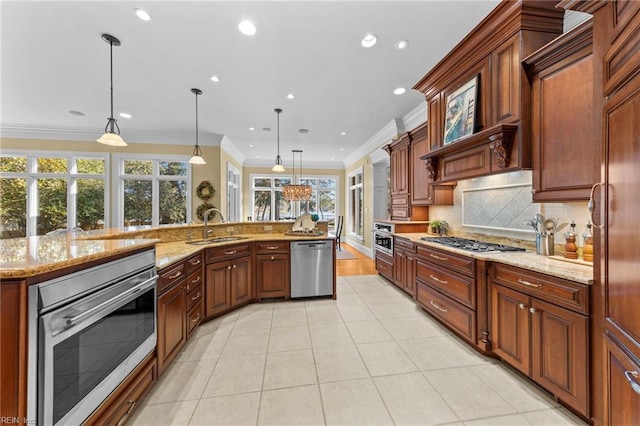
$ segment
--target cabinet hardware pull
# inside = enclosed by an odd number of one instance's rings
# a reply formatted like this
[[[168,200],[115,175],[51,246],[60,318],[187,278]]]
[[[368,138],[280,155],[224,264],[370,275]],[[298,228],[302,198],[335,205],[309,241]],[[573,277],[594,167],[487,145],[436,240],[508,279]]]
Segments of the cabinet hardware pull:
[[[435,303],[434,300],[431,300],[430,303],[432,306],[440,311],[445,313],[449,310],[442,308]]]
[[[522,310],[526,309],[526,305],[522,304],[524,303],[519,303],[519,305],[518,305],[520,309],[524,309]]]
[[[194,266],[198,265],[202,262],[200,261],[202,260],[198,259],[194,262],[190,262],[191,265]]]
[[[596,208],[595,204],[594,195],[596,188],[602,185],[604,185],[604,182],[601,182],[594,184],[591,189],[590,195],[588,203],[588,209],[590,213],[590,216],[591,222],[594,228],[601,229],[603,228],[603,225],[600,225],[596,223],[594,219],[594,215]]]
[[[167,278],[172,279],[174,279],[180,276],[181,274],[182,276],[182,272],[180,271],[178,271],[175,275],[171,275]]]
[[[237,250],[233,250],[231,251],[223,252],[227,255],[231,255],[236,254]]]
[[[195,296],[193,296],[191,300],[194,301],[200,298],[201,294],[199,291]]]
[[[274,250],[278,248],[277,246],[268,246],[267,249],[270,250]]]
[[[537,288],[541,288],[543,286],[540,284],[534,284],[530,282],[520,279],[518,279],[518,283],[522,284],[526,286]]]
[[[117,426],[122,426],[126,422],[132,411],[136,405],[136,401],[132,400],[129,400],[128,403],[132,405],[131,406],[129,409],[123,416],[119,421],[117,424]]]
[[[198,276],[198,277],[190,282],[193,284],[200,282],[201,278],[201,276]]]
[[[230,270],[231,269],[231,265],[228,265],[227,269]]]
[[[236,265],[235,264],[231,266],[233,267],[231,268],[236,269]]]
[[[624,372],[626,378],[629,382],[633,391],[637,393],[638,394],[640,394],[640,384],[637,383],[634,379],[638,380],[638,375],[639,375],[637,371],[625,371],[625,374]]]
[[[270,260],[272,260],[272,261],[276,258],[273,256],[272,255]]]
[[[531,307],[530,309],[529,307],[529,312],[532,314],[534,314],[538,311],[535,308]]]
[[[432,274],[430,274],[430,278],[439,283],[444,284],[448,284],[448,281],[446,280],[441,280],[436,277]]]
[[[430,252],[430,256],[433,258],[444,261],[448,261],[448,258],[446,257],[442,257],[435,255],[431,253]]]
[[[200,320],[200,313],[198,313],[197,317],[191,320],[192,323],[194,323]]]

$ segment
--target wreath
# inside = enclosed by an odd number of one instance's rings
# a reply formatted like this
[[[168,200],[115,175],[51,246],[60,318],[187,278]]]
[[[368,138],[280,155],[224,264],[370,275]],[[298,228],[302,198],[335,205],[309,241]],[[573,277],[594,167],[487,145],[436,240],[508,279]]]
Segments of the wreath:
[[[196,212],[198,219],[203,220],[204,220],[204,212],[208,210],[209,209],[216,207],[215,206],[211,204],[205,202],[197,208]]]
[[[212,184],[208,181],[202,181],[196,189],[196,193],[197,197],[205,202],[210,199],[215,195],[215,190]]]

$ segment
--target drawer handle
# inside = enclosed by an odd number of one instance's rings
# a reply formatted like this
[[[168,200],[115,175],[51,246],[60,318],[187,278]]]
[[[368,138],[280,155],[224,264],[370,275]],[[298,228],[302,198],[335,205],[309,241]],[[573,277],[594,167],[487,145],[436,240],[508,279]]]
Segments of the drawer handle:
[[[524,309],[522,310],[526,309],[526,305],[522,304],[524,303],[519,303],[518,307],[521,309]]]
[[[199,291],[196,295],[191,298],[192,301],[194,301],[200,298],[201,297],[201,293]]]
[[[529,307],[529,312],[532,314],[534,314],[538,311],[535,308],[531,307],[530,309]]]
[[[182,275],[182,273],[183,272],[179,271],[174,275],[171,275],[167,278],[171,279],[174,279]]]
[[[431,253],[430,252],[430,257],[443,261],[448,261],[448,258],[446,257],[442,257],[435,255]]]
[[[267,249],[269,250],[273,250],[278,249],[278,246],[268,246]]]
[[[624,372],[626,378],[629,382],[634,392],[635,392],[640,395],[640,384],[637,383],[634,379],[638,380],[638,375],[639,375],[637,371],[625,371],[625,374]]]
[[[191,320],[192,323],[194,323],[200,320],[200,313],[198,313],[197,317]]]
[[[432,306],[440,311],[445,313],[449,310],[442,308],[436,304],[434,300],[431,300],[430,303]]]
[[[275,257],[273,256],[272,255],[270,259],[271,261],[275,260]]]
[[[231,268],[236,269],[236,265],[235,264],[231,266],[233,267]]]
[[[231,250],[233,251],[229,251],[223,252],[227,255],[232,255],[237,253],[237,250]]]
[[[199,265],[202,262],[200,261],[202,260],[198,259],[194,262],[190,262],[190,265],[193,266]]]
[[[132,400],[129,400],[128,403],[132,405],[131,406],[129,409],[123,416],[119,421],[117,424],[117,426],[122,426],[128,419],[132,411],[136,405],[136,401]]]
[[[594,184],[591,189],[590,196],[588,203],[588,209],[590,213],[590,216],[591,222],[594,228],[601,229],[603,228],[603,225],[598,225],[595,221],[594,216],[596,209],[594,197],[595,190],[600,186],[604,185],[604,182],[601,182]]]
[[[433,275],[434,274],[430,274],[430,278],[435,281],[442,284],[448,284],[448,281],[446,280],[441,280]]]
[[[198,276],[197,278],[191,281],[191,284],[199,283],[201,280],[201,276]]]
[[[228,265],[227,268],[229,271],[231,269],[231,265]]]
[[[542,285],[540,284],[536,284],[520,279],[518,279],[518,283],[519,283],[526,286],[537,288],[542,288]]]

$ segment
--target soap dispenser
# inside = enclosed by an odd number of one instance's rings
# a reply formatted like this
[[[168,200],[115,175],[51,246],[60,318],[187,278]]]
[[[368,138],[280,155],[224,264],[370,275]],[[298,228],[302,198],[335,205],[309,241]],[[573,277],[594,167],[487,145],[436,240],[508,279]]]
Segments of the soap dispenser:
[[[589,220],[587,224],[587,229],[583,235],[584,246],[583,247],[583,260],[587,262],[593,262],[593,244],[592,225]]]
[[[578,258],[576,241],[577,235],[575,232],[575,223],[573,219],[570,225],[570,230],[565,233],[564,236],[566,240],[564,257],[570,259],[576,259]]]

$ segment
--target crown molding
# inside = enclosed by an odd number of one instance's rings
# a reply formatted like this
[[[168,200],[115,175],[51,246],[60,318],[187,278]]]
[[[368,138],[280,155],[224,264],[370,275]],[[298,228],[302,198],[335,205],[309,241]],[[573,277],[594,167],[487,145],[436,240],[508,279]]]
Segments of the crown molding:
[[[4,138],[33,139],[56,140],[87,141],[91,141],[100,136],[102,130],[94,128],[75,128],[52,126],[29,125],[21,124],[0,124],[0,136]],[[193,145],[195,140],[193,131],[184,132],[180,131],[148,131],[142,130],[128,129],[122,133],[124,140],[131,143],[155,144]],[[199,144],[203,146],[220,146],[222,139],[224,135],[211,132],[205,133],[201,132],[199,135]]]
[[[402,118],[404,125],[405,131],[410,131],[423,124],[427,119],[427,105],[426,100],[418,105],[411,111]]]
[[[309,161],[303,160],[303,175],[305,170],[314,169],[330,169],[343,170],[344,166],[342,162],[338,161],[331,162]],[[265,159],[247,159],[242,163],[243,167],[260,167],[269,168],[273,167],[273,160]],[[284,163],[285,170],[285,174],[287,173],[291,174],[289,170],[291,166]],[[296,175],[298,171],[298,166],[296,166]]]
[[[344,159],[343,164],[345,169],[349,167],[368,155],[370,153],[378,149],[389,142],[400,134],[404,133],[404,125],[401,119],[397,118],[392,120],[381,129],[362,145],[351,154]]]
[[[233,160],[242,165],[246,159],[243,154],[242,154],[228,137],[224,135],[220,144],[221,149],[225,151],[227,154],[233,158]]]

